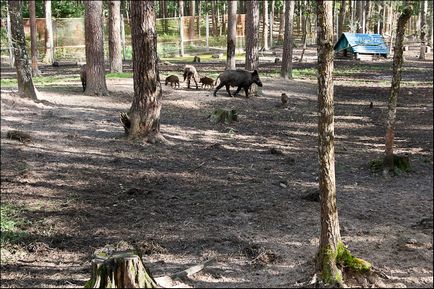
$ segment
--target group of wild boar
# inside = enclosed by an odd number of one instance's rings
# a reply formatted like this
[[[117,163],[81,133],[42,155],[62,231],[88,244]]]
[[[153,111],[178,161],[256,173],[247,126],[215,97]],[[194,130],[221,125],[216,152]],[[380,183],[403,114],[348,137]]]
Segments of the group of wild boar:
[[[198,83],[202,83],[202,88],[207,86],[211,88],[217,85],[214,91],[213,95],[216,96],[217,91],[224,86],[230,97],[235,96],[239,93],[242,88],[243,88],[246,94],[246,97],[248,97],[248,91],[251,85],[255,82],[258,86],[262,87],[262,83],[259,77],[257,70],[255,70],[252,72],[240,69],[232,70],[226,70],[219,75],[215,81],[211,78],[206,76],[200,78],[198,73],[196,69],[193,65],[185,65],[183,72],[183,79],[184,83],[187,79],[187,87],[190,88],[191,79],[195,82],[196,88],[198,90]],[[175,75],[169,75],[164,82],[166,86],[169,82],[172,87],[180,87],[179,82],[179,78]],[[232,95],[230,91],[230,87],[237,87],[236,92]]]
[[[224,86],[230,97],[235,96],[239,93],[241,89],[244,89],[247,98],[248,96],[248,91],[253,82],[262,88],[262,83],[259,77],[257,70],[250,72],[242,69],[230,70],[226,70],[219,75],[215,81],[211,78],[206,76],[200,78],[196,68],[192,65],[185,65],[183,72],[184,83],[187,79],[187,86],[189,89],[191,80],[195,81],[196,89],[198,89],[198,83],[202,83],[202,88],[207,87],[212,88],[216,85],[213,95],[216,96],[217,91]],[[166,86],[169,82],[172,87],[180,87],[179,78],[175,75],[170,75],[165,80],[165,84]],[[86,89],[86,65],[82,65],[80,73],[80,78],[82,83],[83,91]],[[237,89],[233,95],[230,93],[230,87],[237,87]],[[220,83],[217,85],[217,80]]]

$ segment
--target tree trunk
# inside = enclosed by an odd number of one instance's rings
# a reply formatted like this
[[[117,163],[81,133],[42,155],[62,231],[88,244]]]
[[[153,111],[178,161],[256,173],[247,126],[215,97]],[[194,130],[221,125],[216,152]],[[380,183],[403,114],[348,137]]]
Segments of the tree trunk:
[[[152,1],[131,1],[132,31],[133,63],[134,96],[133,101],[130,109],[128,113],[128,125],[124,121],[124,127],[129,139],[140,139],[147,142],[153,143],[164,140],[160,133],[160,116],[162,96],[161,84],[157,67],[157,35],[155,27],[155,13]]]
[[[200,40],[201,36],[201,24],[202,8],[202,2],[199,0],[197,2],[197,16],[198,14],[197,29],[198,37]]]
[[[364,12],[363,5],[364,0],[359,0],[357,1],[356,2],[356,23],[356,32],[359,33],[364,33],[363,30],[363,10]]]
[[[262,2],[263,6],[263,31],[262,38],[263,47],[265,50],[269,50],[268,39],[269,25],[268,4],[268,0],[265,0]]]
[[[32,59],[31,63],[32,69],[32,75],[35,76],[39,76],[40,72],[38,68],[38,55],[37,44],[36,17],[36,13],[35,0],[30,0],[29,3],[30,28],[31,48],[31,53]]]
[[[163,16],[163,29],[164,33],[167,33],[168,31],[168,24],[166,18],[168,18],[167,1],[168,0],[162,0],[161,4],[162,6],[163,12],[162,10]]]
[[[411,5],[407,5],[404,9],[398,20],[396,36],[396,41],[394,49],[393,64],[393,75],[388,104],[388,111],[386,127],[386,144],[384,165],[385,169],[394,170],[394,155],[393,151],[394,145],[394,133],[396,117],[396,106],[400,88],[401,74],[403,59],[403,45],[405,34],[405,28],[408,21],[412,14],[413,8]]]
[[[54,51],[53,30],[52,19],[51,4],[51,0],[45,0],[45,20],[46,36],[45,53],[43,61],[46,64],[52,64],[54,61]]]
[[[258,35],[259,29],[259,4],[257,0],[247,0],[246,3],[246,14],[245,18],[246,24],[245,30],[246,40],[246,70],[251,71],[258,69],[259,59],[259,39]],[[254,84],[251,87],[251,91],[255,96],[257,93],[257,88]]]
[[[419,59],[421,60],[425,60],[426,44],[426,39],[427,25],[426,21],[427,7],[427,0],[423,0],[421,3],[421,12],[420,27],[421,25],[420,34],[420,42],[421,40],[420,48],[420,52]]]
[[[235,69],[236,67],[236,61],[235,57],[236,47],[236,31],[237,9],[237,1],[233,0],[229,0],[228,15],[228,23],[227,46],[227,68],[230,69]]]
[[[218,36],[218,23],[217,13],[216,0],[212,0],[211,2],[211,6],[212,28],[212,36],[216,37],[217,36]]]
[[[338,32],[337,39],[339,39],[339,38],[345,30],[344,27],[345,23],[346,11],[346,4],[347,0],[341,0],[341,5],[339,14],[338,25]]]
[[[293,21],[295,1],[293,0],[285,0],[285,5],[286,9],[285,10],[285,33],[283,51],[281,71],[281,77],[285,79],[293,79],[292,72],[292,68],[293,36]]]
[[[191,0],[190,2],[189,9],[189,27],[188,32],[189,36],[189,40],[193,40],[194,38],[195,33],[194,28],[195,7],[195,0]]]
[[[370,33],[371,31],[370,27],[371,13],[371,4],[370,0],[365,0],[364,18],[364,23],[365,21],[364,28],[365,26],[364,33]]]
[[[331,257],[337,253],[338,246],[341,241],[337,207],[336,202],[335,165],[334,140],[334,115],[333,92],[334,88],[333,79],[333,32],[332,3],[329,1],[318,1],[317,6],[317,22],[318,31],[317,35],[318,55],[318,100],[319,104],[318,109],[319,114],[318,129],[318,150],[320,167],[319,178],[319,182],[321,209],[321,229],[319,251],[317,261],[317,270],[321,271],[324,282],[333,286],[338,285],[342,285],[342,275],[336,264],[336,259]]]
[[[274,18],[274,14],[275,8],[274,10],[275,1],[273,0],[271,0],[270,5],[270,19],[269,24],[270,28],[269,37],[269,47],[270,49],[273,48],[273,34]]]
[[[86,48],[85,46],[86,56],[86,88],[84,94],[87,95],[108,95],[105,76],[104,58],[103,35],[102,5],[102,1],[84,1],[85,9],[85,40]]]
[[[280,20],[278,36],[278,42],[281,43],[283,42],[284,37],[285,19],[285,6],[286,0],[282,2],[282,9],[280,13]]]
[[[11,23],[11,33],[13,41],[13,45],[15,61],[15,65],[17,73],[18,92],[19,96],[29,98],[36,100],[37,98],[37,92],[32,79],[32,74],[28,55],[26,50],[26,46],[22,14],[22,1],[9,0],[8,3],[9,7],[9,11]]]
[[[305,10],[302,17],[302,50],[299,62],[300,64],[303,60],[304,54],[307,47],[307,28],[308,20],[309,18],[305,15],[308,13],[307,8],[308,10],[307,6],[308,4],[306,0],[304,2],[304,8]]]
[[[11,26],[11,22],[9,10],[9,5],[6,5],[7,23],[6,22],[7,28],[7,36],[9,48],[9,64],[12,68],[14,65],[15,60],[14,55],[14,51],[12,37]]]
[[[109,52],[110,68],[110,72],[114,73],[118,72],[122,72],[122,52],[121,54],[122,48],[121,44],[120,21],[120,1],[110,1],[109,4]]]
[[[128,251],[126,252],[114,252],[107,256],[98,256],[92,260],[92,276],[90,280],[86,282],[84,288],[157,288],[159,287],[148,270],[145,267],[140,257],[133,251]]]
[[[183,0],[179,0],[179,9],[178,13],[179,11],[179,16],[183,17],[185,15],[184,12],[184,4],[185,4]]]

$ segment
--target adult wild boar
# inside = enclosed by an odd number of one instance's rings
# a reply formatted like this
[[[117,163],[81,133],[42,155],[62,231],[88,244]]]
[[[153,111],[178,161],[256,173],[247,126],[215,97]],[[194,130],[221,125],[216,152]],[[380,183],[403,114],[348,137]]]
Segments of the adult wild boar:
[[[236,96],[243,87],[248,98],[248,91],[251,85],[255,82],[258,86],[262,87],[262,83],[259,77],[257,70],[255,70],[252,72],[240,69],[236,70],[227,70],[220,74],[217,79],[221,79],[219,85],[215,88],[214,93],[215,97],[217,92],[221,87],[225,86],[228,93],[230,97],[232,96],[230,92],[230,86],[234,87],[235,86],[239,86],[233,96]]]
[[[192,77],[196,85],[196,89],[198,89],[198,82],[200,81],[199,76],[195,67],[191,65],[185,65],[183,74],[184,82],[187,79],[188,88],[190,88],[190,80]]]

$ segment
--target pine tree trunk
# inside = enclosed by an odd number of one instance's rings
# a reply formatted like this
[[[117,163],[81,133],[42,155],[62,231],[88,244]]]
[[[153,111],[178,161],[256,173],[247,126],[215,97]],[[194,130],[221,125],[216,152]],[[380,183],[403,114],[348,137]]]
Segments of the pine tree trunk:
[[[358,33],[364,33],[363,30],[363,10],[364,12],[363,6],[363,2],[365,1],[359,0],[357,1],[356,2],[356,17],[355,17],[357,22],[357,26],[356,31]]]
[[[108,95],[105,76],[104,58],[103,35],[102,5],[102,1],[84,1],[85,9],[85,40],[86,48],[85,46],[86,56],[86,88],[84,94],[87,95]]]
[[[92,260],[92,278],[85,284],[84,288],[160,288],[157,284],[150,273],[145,267],[140,257],[135,252],[129,251],[124,252],[115,252],[106,257],[98,256]]]
[[[9,5],[6,5],[6,11],[7,17],[6,22],[7,28],[7,36],[9,48],[9,64],[12,68],[14,65],[15,60],[14,55],[14,51],[12,38],[11,27],[11,22],[9,9]]]
[[[339,14],[338,25],[338,33],[337,37],[339,40],[339,38],[345,30],[344,27],[345,23],[346,11],[346,4],[347,0],[341,0],[341,5]]]
[[[161,84],[157,67],[157,35],[155,27],[155,14],[153,1],[131,1],[132,33],[133,61],[134,96],[131,108],[128,113],[129,122],[129,126],[124,125],[128,138],[133,139],[140,139],[152,143],[165,140],[160,133],[160,116],[162,96]]]
[[[274,10],[275,1],[273,0],[271,0],[270,5],[270,19],[269,24],[270,28],[269,37],[269,47],[270,49],[273,48],[273,44],[274,20],[274,14],[275,8]]]
[[[423,0],[421,3],[421,12],[420,27],[421,25],[420,34],[420,42],[421,40],[420,49],[420,53],[419,58],[420,60],[424,60],[426,59],[425,55],[426,51],[426,39],[427,25],[426,21],[427,5],[427,0]]]
[[[292,68],[293,36],[293,21],[295,1],[291,0],[286,0],[285,3],[285,31],[283,51],[281,71],[281,76],[285,79],[292,79]]]
[[[386,169],[393,170],[394,168],[394,133],[396,118],[396,106],[400,88],[401,74],[403,59],[403,44],[405,35],[405,28],[408,21],[411,16],[413,9],[412,5],[407,5],[398,20],[396,36],[396,41],[394,49],[393,64],[393,75],[388,104],[388,113],[386,127],[386,145],[384,165]]]
[[[252,71],[258,69],[259,59],[259,22],[259,4],[257,0],[247,0],[246,3],[246,15],[245,19],[246,25],[245,29],[246,39],[246,66],[245,70]],[[256,85],[252,85],[251,90],[252,94],[257,95],[257,89]]]
[[[218,37],[218,28],[217,7],[216,0],[212,0],[211,2],[211,6],[212,28],[212,36],[216,37],[217,35]]]
[[[370,28],[371,12],[371,4],[370,0],[365,0],[365,4],[364,17],[365,24],[364,26],[365,28],[364,33],[369,33],[371,32]]]
[[[228,15],[228,20],[227,53],[227,68],[230,69],[235,69],[236,67],[236,61],[235,57],[236,49],[236,31],[237,9],[237,1],[233,0],[229,0]]]
[[[306,0],[304,1],[304,5],[305,13],[303,13],[302,24],[302,50],[301,55],[299,60],[300,64],[303,60],[305,51],[307,47],[307,32],[308,16],[307,18],[306,13],[307,5],[308,5]]]
[[[285,6],[286,0],[282,2],[282,6],[280,14],[279,32],[278,33],[278,42],[281,43],[283,42],[284,37],[285,19]]]
[[[122,72],[122,55],[121,36],[120,27],[121,29],[120,20],[120,1],[110,1],[109,4],[109,49],[110,71],[113,73]]]
[[[35,76],[39,76],[40,72],[38,68],[38,55],[37,44],[36,17],[36,13],[35,0],[30,0],[29,3],[30,28],[31,48],[31,53],[32,59],[31,63],[32,69],[32,75]]]
[[[11,25],[11,33],[13,41],[14,56],[15,60],[15,65],[17,73],[18,93],[21,97],[31,98],[35,100],[37,99],[37,92],[32,79],[32,74],[28,56],[26,48],[25,36],[24,31],[22,13],[22,1],[9,0],[8,2]]]
[[[270,49],[269,48],[268,41],[269,25],[268,4],[268,0],[264,0],[262,4],[263,4],[263,31],[262,38],[263,48],[266,50]]]
[[[337,207],[336,202],[335,165],[334,140],[334,113],[333,92],[334,88],[333,79],[333,32],[332,3],[329,1],[318,1],[317,6],[317,22],[318,31],[317,35],[318,55],[318,100],[319,104],[318,109],[319,114],[318,127],[318,150],[320,167],[319,176],[319,182],[321,209],[321,229],[319,251],[317,262],[317,270],[321,271],[324,282],[333,286],[342,284],[342,275],[336,264],[336,259],[332,257],[337,250],[338,245],[341,241]]]
[[[45,53],[43,61],[46,64],[52,64],[54,60],[54,47],[52,17],[51,4],[51,0],[45,0],[45,20],[46,36]]]
[[[189,27],[189,40],[193,40],[195,36],[194,26],[195,12],[195,0],[191,0],[190,3],[189,11],[190,16]]]

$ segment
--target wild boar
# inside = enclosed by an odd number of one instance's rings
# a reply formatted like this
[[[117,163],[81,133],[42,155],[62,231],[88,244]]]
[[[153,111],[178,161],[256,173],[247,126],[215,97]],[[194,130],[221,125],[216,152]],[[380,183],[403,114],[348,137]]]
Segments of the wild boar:
[[[232,96],[229,89],[230,86],[234,87],[235,86],[239,86],[233,96],[236,96],[243,87],[248,98],[248,91],[251,85],[255,82],[258,86],[262,87],[262,83],[259,77],[257,70],[255,70],[252,72],[240,69],[236,70],[227,70],[220,74],[217,79],[221,79],[219,85],[215,88],[214,93],[215,97],[217,92],[221,87],[225,86],[228,93],[231,98]]]
[[[86,87],[86,64],[85,64],[81,66],[80,73],[80,77],[83,89],[83,93],[85,91]]]
[[[175,85],[175,89],[177,85],[179,89],[180,86],[179,81],[179,78],[178,77],[174,75],[172,75],[168,76],[165,80],[165,84],[166,86],[169,82],[172,88],[173,86],[174,85]]]
[[[198,89],[199,76],[195,67],[191,65],[185,65],[183,74],[184,82],[187,79],[188,88],[190,88],[190,80],[192,77],[196,85],[196,89]]]
[[[214,87],[214,80],[211,78],[205,76],[205,77],[200,78],[200,83],[202,83],[202,85],[201,87],[203,87],[205,86],[206,89],[206,86],[210,87]]]

